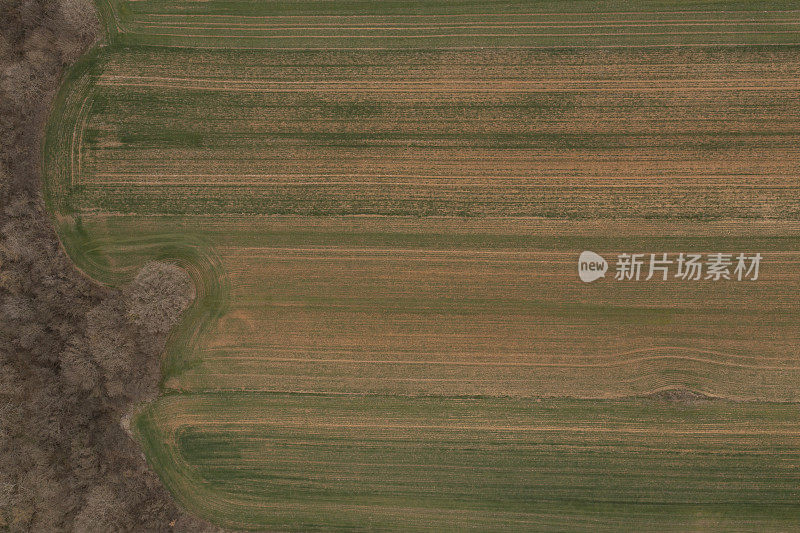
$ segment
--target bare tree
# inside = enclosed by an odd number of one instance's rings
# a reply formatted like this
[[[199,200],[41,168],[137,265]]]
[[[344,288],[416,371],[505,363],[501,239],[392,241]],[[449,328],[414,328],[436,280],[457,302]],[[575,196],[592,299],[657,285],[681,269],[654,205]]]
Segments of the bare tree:
[[[174,264],[162,262],[149,262],[140,271],[125,291],[127,314],[134,324],[143,330],[146,334],[157,335],[164,334],[174,327],[180,316],[195,296],[194,286],[186,271]]]

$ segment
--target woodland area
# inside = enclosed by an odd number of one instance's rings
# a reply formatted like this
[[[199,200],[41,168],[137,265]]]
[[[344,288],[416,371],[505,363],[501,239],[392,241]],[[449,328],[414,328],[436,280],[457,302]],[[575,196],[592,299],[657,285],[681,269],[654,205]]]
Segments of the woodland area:
[[[77,271],[62,249],[43,205],[40,189],[40,159],[42,131],[63,71],[96,41],[100,29],[91,0],[0,0],[0,531],[188,531],[211,530],[208,525],[182,513],[148,467],[138,446],[121,423],[134,406],[157,395],[160,358],[169,329],[192,300],[194,288],[185,272],[172,264],[148,263],[131,284],[119,290],[100,287]]]

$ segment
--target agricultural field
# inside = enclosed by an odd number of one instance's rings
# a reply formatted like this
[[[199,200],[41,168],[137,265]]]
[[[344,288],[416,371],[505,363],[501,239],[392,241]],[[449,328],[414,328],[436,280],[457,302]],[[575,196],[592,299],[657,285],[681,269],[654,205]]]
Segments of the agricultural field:
[[[50,120],[44,147],[45,198],[65,247],[80,269],[106,284],[123,284],[148,260],[165,259],[184,265],[197,285],[198,298],[172,337],[163,360],[162,396],[137,414],[135,428],[149,461],[176,498],[191,511],[226,528],[295,530],[334,529],[786,529],[800,520],[800,191],[800,11],[793,2],[628,2],[260,1],[98,0],[106,39],[68,73]],[[618,281],[580,282],[576,268],[583,249],[611,258],[620,253],[762,253],[763,263],[758,281]]]
[[[271,530],[304,529],[496,530],[653,529],[659,530],[750,529],[782,529],[798,520],[800,442],[796,405],[711,403],[704,406],[673,406],[651,400],[624,401],[550,400],[433,397],[417,398],[206,393],[164,396],[140,418],[146,452],[176,493],[190,496],[189,509],[214,516],[229,527],[261,527]]]

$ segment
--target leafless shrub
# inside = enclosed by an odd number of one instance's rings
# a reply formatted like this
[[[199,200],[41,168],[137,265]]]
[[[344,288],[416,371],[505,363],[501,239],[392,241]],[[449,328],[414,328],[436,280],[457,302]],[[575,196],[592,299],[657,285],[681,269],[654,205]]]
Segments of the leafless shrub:
[[[193,283],[185,271],[174,264],[162,262],[150,262],[143,267],[135,278],[125,291],[128,317],[147,334],[157,335],[166,333],[175,326],[181,314],[195,297],[195,291]]]

